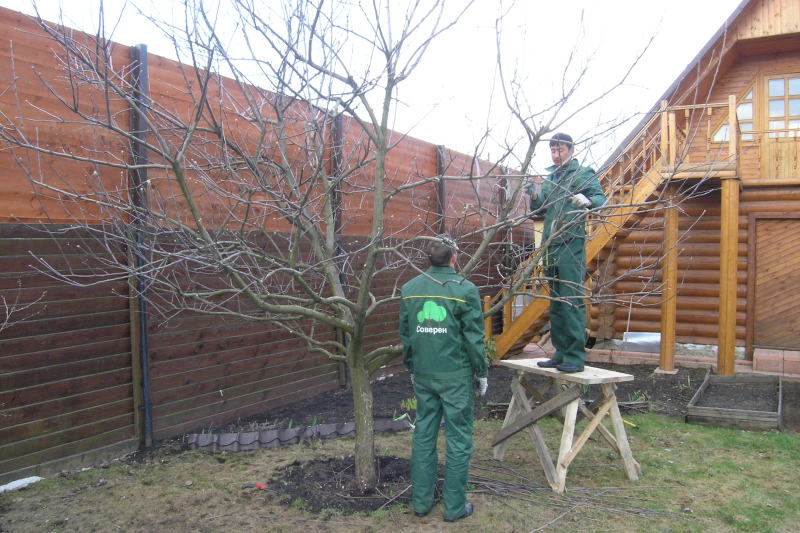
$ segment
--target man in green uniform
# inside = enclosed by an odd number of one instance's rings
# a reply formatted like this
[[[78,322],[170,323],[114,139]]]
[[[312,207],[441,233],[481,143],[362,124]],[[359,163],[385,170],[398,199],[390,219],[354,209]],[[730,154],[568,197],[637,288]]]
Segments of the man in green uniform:
[[[585,220],[586,210],[603,206],[606,200],[594,170],[580,165],[574,158],[574,142],[568,134],[557,133],[550,141],[551,156],[554,166],[547,168],[551,175],[542,183],[541,190],[538,194],[533,187],[529,188],[531,212],[544,212],[544,226],[541,245],[545,247],[544,265],[551,292],[550,311],[551,337],[555,352],[551,359],[537,363],[539,367],[554,368],[564,372],[578,372],[584,370],[585,358],[585,333],[586,317],[584,305],[584,283],[586,271],[585,238]]]
[[[473,451],[472,437],[474,410],[472,394],[474,377],[478,379],[478,391],[481,396],[485,394],[488,383],[488,369],[484,346],[484,322],[478,290],[473,284],[457,274],[454,269],[456,258],[453,242],[445,237],[428,246],[429,269],[404,285],[401,291],[399,334],[404,348],[404,366],[410,372],[417,402],[416,423],[412,439],[411,478],[413,492],[412,503],[415,514],[420,517],[427,515],[433,505],[438,460],[436,448],[440,424],[443,416],[446,439],[446,459],[443,492],[445,522],[452,522],[471,515],[474,507],[465,501],[470,457]]]

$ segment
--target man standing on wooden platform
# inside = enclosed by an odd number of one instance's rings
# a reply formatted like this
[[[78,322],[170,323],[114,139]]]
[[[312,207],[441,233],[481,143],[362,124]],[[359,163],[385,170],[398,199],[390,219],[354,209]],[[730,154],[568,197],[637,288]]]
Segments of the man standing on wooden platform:
[[[541,243],[545,247],[544,266],[551,292],[550,311],[551,339],[556,351],[551,359],[537,363],[539,367],[556,368],[563,372],[578,372],[583,370],[585,362],[586,324],[584,281],[586,273],[585,224],[586,210],[603,206],[606,199],[594,170],[580,165],[574,158],[574,142],[570,135],[557,133],[550,140],[551,157],[554,165],[546,169],[551,173],[541,186],[541,191],[537,193],[533,186],[529,188],[531,211],[535,214],[544,210],[544,227]]]
[[[411,473],[413,510],[418,517],[425,517],[433,506],[438,461],[436,448],[440,424],[443,416],[446,439],[446,459],[443,492],[445,521],[452,522],[470,516],[473,510],[472,503],[466,503],[466,488],[470,458],[473,451],[472,435],[474,414],[473,379],[478,378],[480,396],[484,395],[488,385],[488,367],[485,354],[483,313],[477,287],[455,272],[456,257],[454,244],[446,236],[428,246],[429,269],[404,285],[401,291],[399,334],[404,348],[404,365],[410,373],[417,402],[415,427],[412,439]]]

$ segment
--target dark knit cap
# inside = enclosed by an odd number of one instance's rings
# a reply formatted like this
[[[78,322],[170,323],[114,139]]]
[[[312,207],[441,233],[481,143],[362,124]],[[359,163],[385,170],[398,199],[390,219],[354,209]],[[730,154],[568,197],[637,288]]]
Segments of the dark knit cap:
[[[552,147],[558,144],[564,144],[571,148],[573,147],[574,143],[572,138],[570,135],[563,133],[557,133],[552,136],[549,142],[549,146]]]

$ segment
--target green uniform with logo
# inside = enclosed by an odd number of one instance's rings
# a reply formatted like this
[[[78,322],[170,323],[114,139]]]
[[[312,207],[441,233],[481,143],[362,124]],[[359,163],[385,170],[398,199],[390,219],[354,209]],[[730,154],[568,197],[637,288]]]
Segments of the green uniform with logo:
[[[551,173],[543,183],[537,198],[530,201],[531,212],[544,211],[544,226],[541,245],[546,246],[544,263],[545,273],[549,280],[551,296],[550,309],[551,339],[556,351],[552,358],[559,362],[571,363],[583,367],[585,362],[585,337],[586,317],[584,305],[585,293],[583,288],[586,272],[585,237],[585,211],[571,204],[571,196],[580,193],[592,202],[591,209],[605,205],[606,198],[593,169],[582,166],[573,158],[565,167],[552,166],[546,169]]]
[[[438,460],[436,446],[441,421],[443,416],[446,439],[446,458],[443,494],[445,519],[458,519],[464,514],[469,463],[473,448],[472,434],[474,413],[473,398],[473,378],[484,378],[489,375],[484,347],[484,325],[478,288],[448,267],[432,267],[426,272],[402,286],[399,333],[404,349],[404,366],[414,377],[414,389],[417,401],[416,424],[412,439],[411,476],[413,491],[412,503],[415,512],[426,513],[433,504]]]

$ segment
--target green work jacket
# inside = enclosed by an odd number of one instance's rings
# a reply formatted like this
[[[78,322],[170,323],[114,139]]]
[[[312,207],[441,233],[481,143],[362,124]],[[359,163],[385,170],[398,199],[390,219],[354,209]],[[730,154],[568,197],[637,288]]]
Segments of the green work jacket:
[[[564,169],[554,166],[546,168],[551,173],[543,182],[537,198],[531,196],[530,209],[534,215],[544,211],[544,224],[542,242],[552,247],[565,244],[575,239],[585,239],[585,212],[571,204],[570,200],[573,195],[580,193],[587,197],[592,202],[591,209],[605,205],[606,198],[593,168],[582,166],[573,158]],[[531,195],[536,191],[530,186],[528,191]]]
[[[404,351],[404,364],[407,370],[416,376],[432,379],[448,379],[467,376],[488,377],[488,371],[484,341],[484,322],[479,294],[475,285],[460,276],[450,267],[430,267],[426,273],[418,276],[404,285],[401,290],[401,298],[399,332]]]

